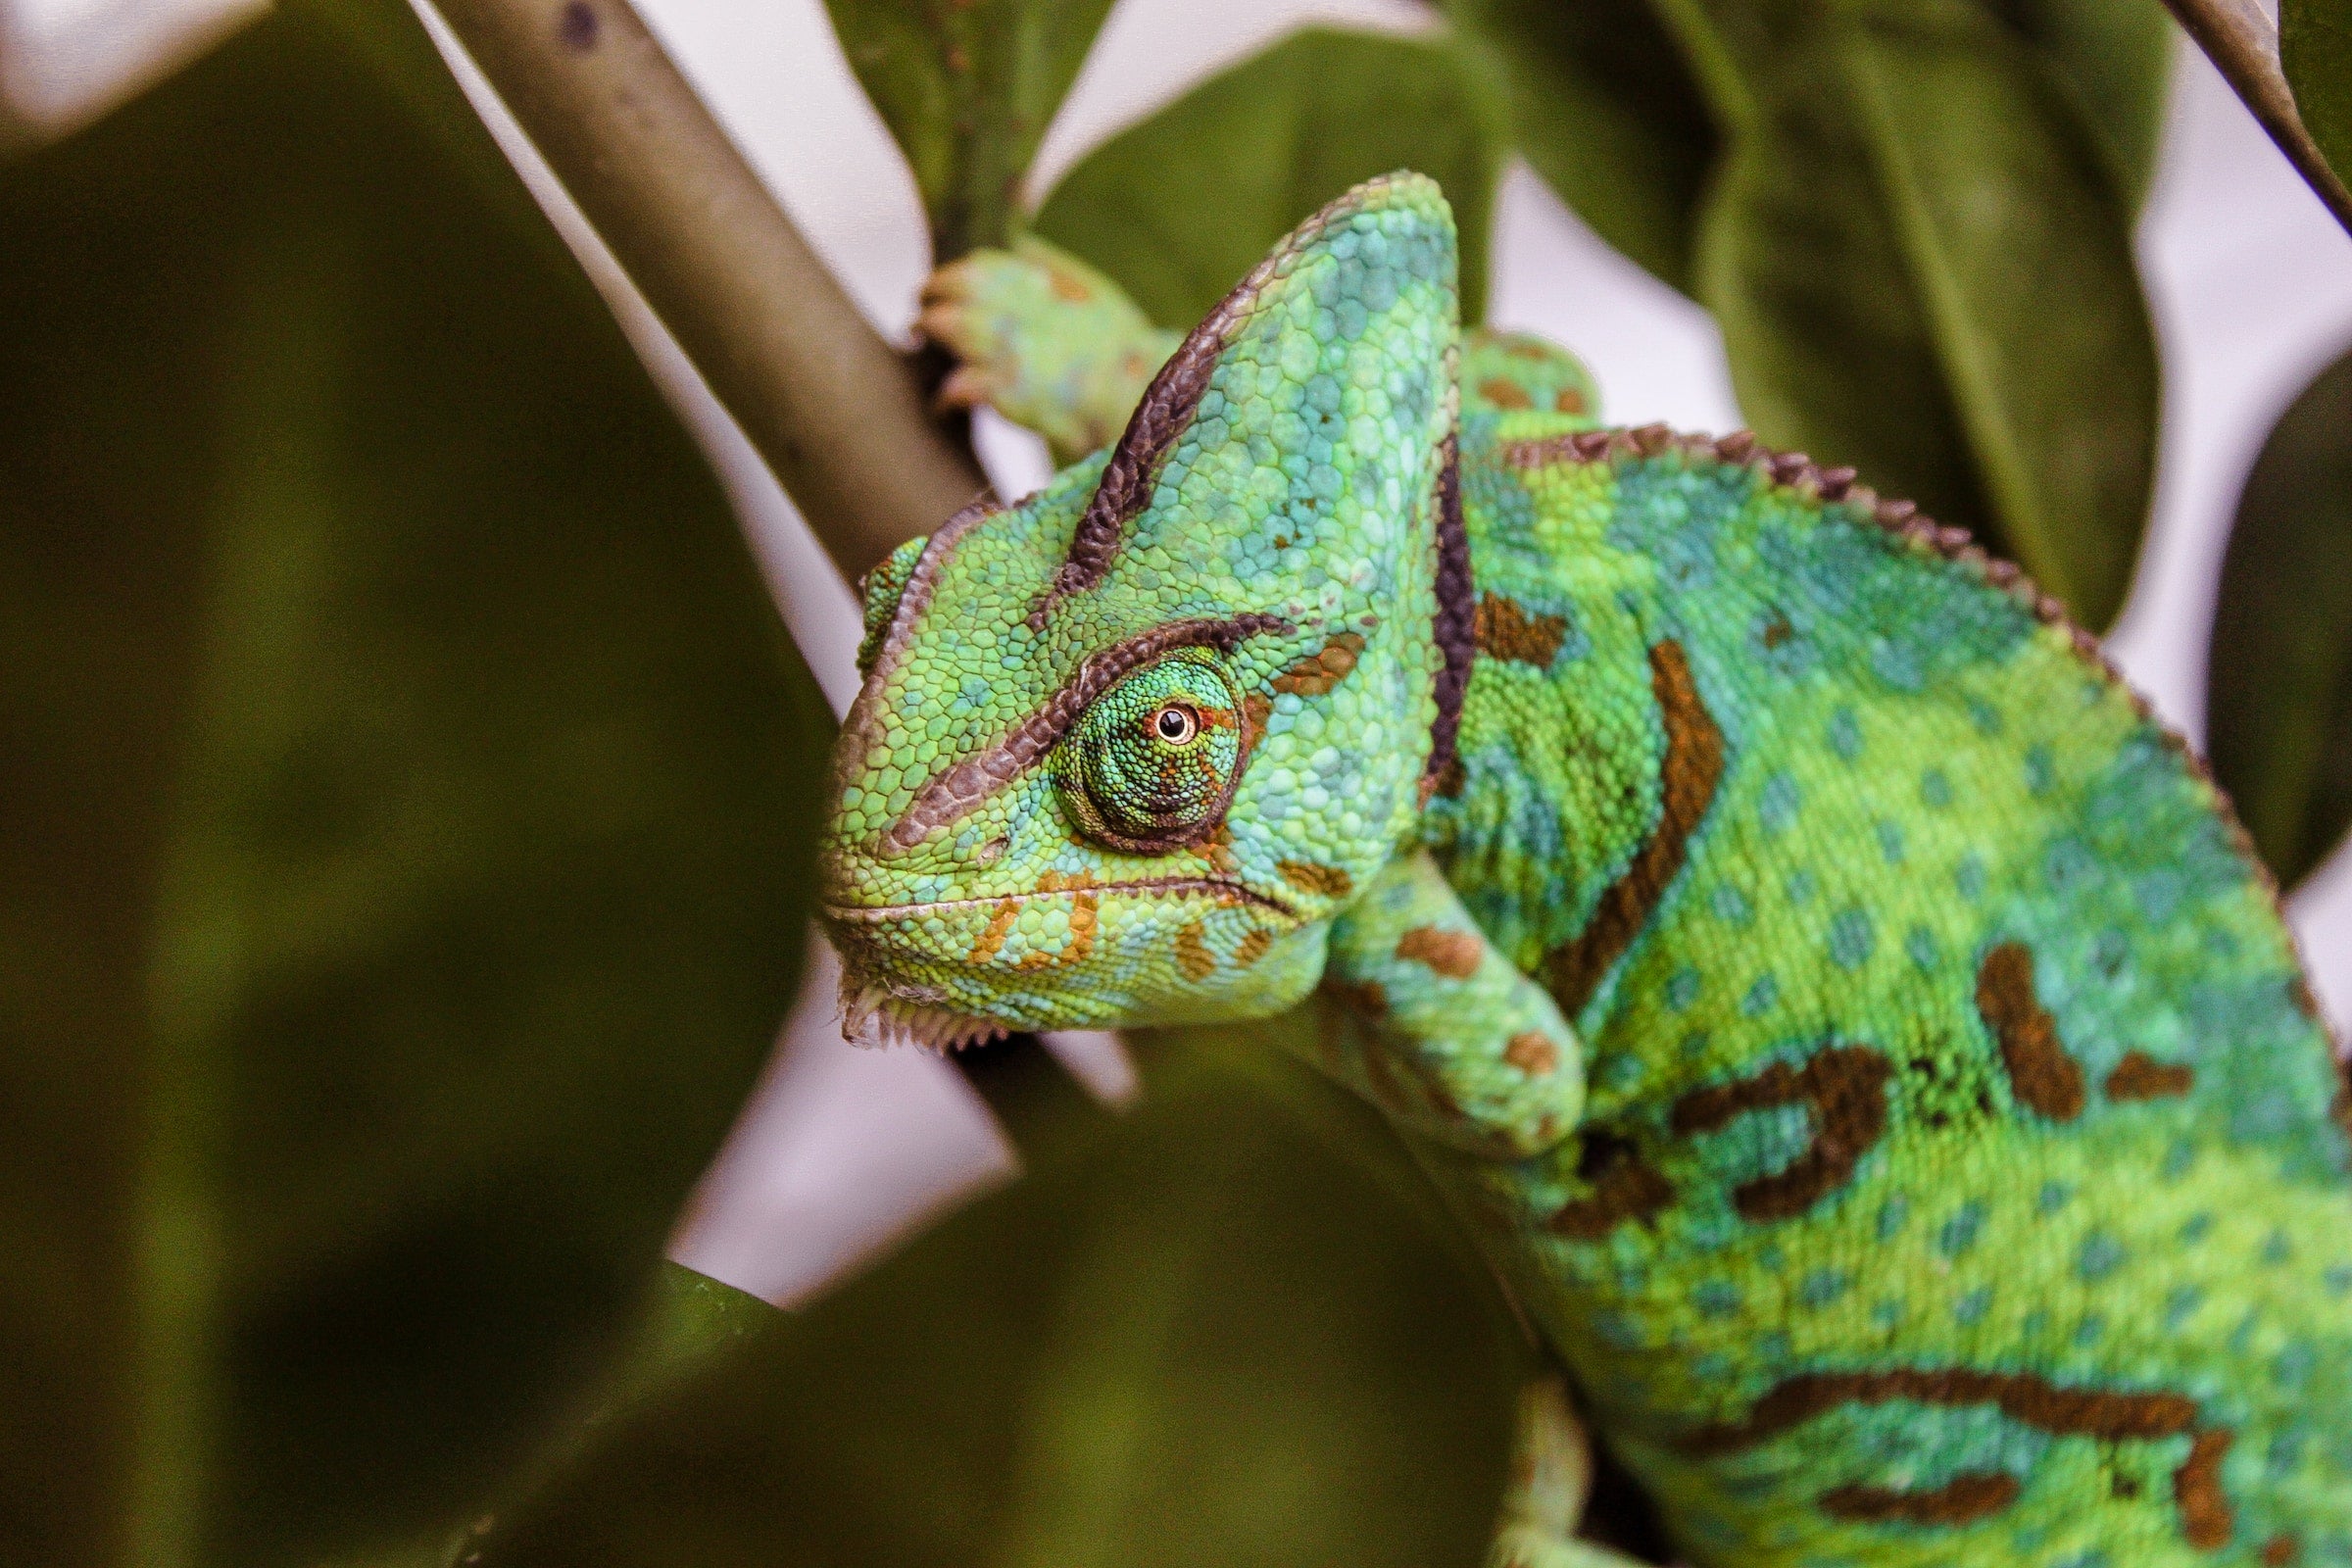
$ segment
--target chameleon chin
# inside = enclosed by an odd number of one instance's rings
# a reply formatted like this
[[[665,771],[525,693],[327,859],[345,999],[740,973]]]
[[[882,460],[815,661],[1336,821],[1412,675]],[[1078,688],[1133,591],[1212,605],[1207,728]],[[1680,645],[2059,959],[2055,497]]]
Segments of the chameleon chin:
[[[1471,1221],[1562,1372],[1530,1396],[1494,1568],[1595,1568],[1628,1560],[1573,1536],[1587,1478],[1582,1421],[1645,1490],[1690,1564],[2216,1568],[2352,1565],[2352,1104],[2264,875],[2204,771],[2017,570],[1838,470],[1729,437],[1604,429],[1590,377],[1558,347],[1458,326],[1452,218],[1430,180],[1404,172],[1362,184],[1310,219],[1186,337],[1158,334],[1102,276],[1040,243],[965,259],[934,278],[923,325],[964,361],[952,386],[1062,442],[1076,462],[1016,507],[976,506],[899,551],[867,580],[863,688],[840,735],[822,867],[827,920],[848,964],[850,1025],[948,1048],[1004,1029],[1252,1019],[1319,997],[1312,1059],[1389,1114]]]

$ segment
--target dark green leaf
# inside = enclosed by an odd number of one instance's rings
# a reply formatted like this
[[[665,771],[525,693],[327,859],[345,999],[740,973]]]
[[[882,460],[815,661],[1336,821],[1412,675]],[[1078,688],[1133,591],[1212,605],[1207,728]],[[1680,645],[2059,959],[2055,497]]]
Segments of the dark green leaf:
[[[1701,265],[1702,296],[1721,321],[1742,409],[1765,440],[1856,467],[1882,492],[1907,497],[2017,560],[2088,625],[2105,626],[2123,601],[2144,523],[2152,473],[2158,382],[2153,337],[2133,266],[2129,220],[2097,150],[2034,55],[1975,5],[1922,3],[1829,15],[1748,60],[1753,111],[1709,201]]]
[[[6,710],[0,1116],[12,1350],[0,1460],[0,1560],[53,1565],[319,1562],[435,1536],[625,1344],[675,1211],[756,1072],[794,986],[808,897],[810,796],[828,730],[719,491],[588,285],[464,105],[407,8],[291,6],[93,129],[0,172],[0,700]]]
[[[1501,95],[1473,58],[1447,41],[1309,28],[1212,79],[1093,153],[1054,189],[1037,220],[1037,230],[1102,269],[1161,325],[1189,329],[1301,220],[1361,179],[1404,167],[1437,178],[1452,204],[1462,242],[1461,276],[1464,320],[1482,318],[1494,190],[1508,140]]]
[[[2328,368],[2303,392],[2273,430],[2241,495],[2222,579],[2208,671],[2208,730],[2211,764],[2281,885],[2292,887],[2331,852],[2352,824],[2352,364],[2350,354]]]
[[[2136,211],[2153,174],[2162,133],[2174,32],[2162,6],[2147,0],[1986,0],[2040,55],[2073,95],[2104,152],[2130,206]]]
[[[1520,151],[1568,205],[1615,248],[1675,287],[1690,292],[1698,205],[1721,143],[1713,116],[1648,0],[1595,0],[1567,6],[1546,0],[1447,0],[1446,12],[1467,40],[1490,54],[1508,92],[1512,131]]]
[[[2352,183],[2352,0],[2281,0],[2279,11],[2281,63],[2293,91],[2299,116],[2331,168],[2348,183]]]
[[[912,168],[931,223],[935,262],[946,263],[976,247],[1004,245],[1020,220],[1019,182],[1110,6],[1108,0],[825,0],[837,33],[855,72]]]
[[[1525,1354],[1484,1273],[1413,1202],[1233,1074],[1154,1042],[1144,1102],[1114,1126],[1035,1135],[1023,1146],[1029,1176],[947,1221],[867,1274],[607,1426],[572,1470],[470,1547],[484,1567],[800,1563],[1265,1568],[1326,1562],[1416,1568],[1477,1560],[1501,1483],[1509,1401]],[[1357,1137],[1371,1113],[1346,1102],[1330,1109]],[[1302,1084],[1296,1094],[1336,1099],[1337,1090]]]

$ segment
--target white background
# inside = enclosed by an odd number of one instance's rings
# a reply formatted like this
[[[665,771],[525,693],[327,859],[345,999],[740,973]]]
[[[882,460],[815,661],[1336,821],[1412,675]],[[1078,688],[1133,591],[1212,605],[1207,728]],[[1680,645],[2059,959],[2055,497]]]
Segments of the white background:
[[[2352,344],[2352,248],[2198,53],[2180,47],[2162,163],[2139,231],[2139,257],[2165,355],[2165,409],[2156,514],[2132,599],[2109,648],[2134,684],[2192,738],[2202,734],[2202,652],[2229,516],[2244,475],[2272,422],[2313,374]],[[672,1250],[681,1261],[776,1299],[793,1299],[952,1199],[1009,1170],[1008,1155],[984,1112],[949,1066],[913,1052],[855,1052],[832,1027],[831,959],[819,950],[810,982],[759,1094],[681,1222]],[[928,260],[917,196],[881,123],[858,92],[817,0],[639,0],[641,9],[874,324],[895,338],[906,334]],[[1573,347],[1596,371],[1612,420],[1722,431],[1740,423],[1719,340],[1708,315],[1610,252],[1523,169],[1508,178],[1498,208],[1492,313],[1497,325],[1532,329]],[[1043,148],[1033,197],[1105,136],[1297,25],[1315,21],[1414,31],[1429,15],[1406,0],[1120,0]],[[605,289],[647,361],[723,472],[811,666],[838,709],[854,688],[855,606],[784,498],[475,78],[467,83],[526,176]],[[246,9],[238,0],[0,0],[0,89],[24,117],[57,128],[75,122],[209,41]],[[2338,853],[2289,909],[2323,998],[2337,1020],[2352,1019],[2352,854]],[[1043,450],[1020,432],[989,422],[982,450],[1004,494],[1023,494],[1045,476]],[[1055,1042],[1067,1061],[1113,1096],[1129,1082],[1115,1043],[1087,1036]]]

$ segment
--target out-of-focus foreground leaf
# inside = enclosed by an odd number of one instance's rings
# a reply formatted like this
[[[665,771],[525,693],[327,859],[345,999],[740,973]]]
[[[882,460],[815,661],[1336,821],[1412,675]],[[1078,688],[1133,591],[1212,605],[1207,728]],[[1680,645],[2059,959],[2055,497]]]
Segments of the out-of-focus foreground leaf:
[[[2071,90],[2107,157],[2129,205],[2136,210],[2152,179],[2162,134],[2174,33],[2164,7],[2141,0],[1983,0],[2040,54],[2059,79]]]
[[[757,1071],[800,968],[814,776],[829,731],[718,489],[587,284],[465,106],[406,7],[293,4],[80,136],[0,172],[0,1249],[8,1347],[0,1374],[0,1560],[63,1567],[346,1561],[445,1528],[630,1337],[671,1218]]]
[[[1478,1559],[1503,1475],[1510,1399],[1526,1355],[1489,1281],[1435,1218],[1225,1066],[1154,1040],[1141,1105],[1108,1127],[1029,1125],[1023,1180],[953,1217],[863,1276],[605,1423],[570,1469],[457,1554],[481,1568],[633,1568],[648,1563],[1065,1568],[1284,1568],[1312,1561],[1417,1568]],[[1368,1121],[1370,1111],[1344,1102],[1331,1114]],[[1339,1091],[1304,1083],[1298,1094],[1339,1100]]]
[[[2313,139],[2339,177],[2352,184],[2352,0],[2279,0],[2280,61],[2295,97],[2297,110]]]
[[[1508,93],[1511,131],[1519,151],[1574,211],[1617,250],[1682,291],[1690,293],[1698,206],[1721,143],[1713,116],[1649,0],[1596,0],[1565,6],[1550,0],[1447,0],[1446,12],[1472,48],[1488,53]]]
[[[944,264],[978,246],[1003,246],[1019,220],[1021,179],[1109,8],[1110,0],[825,0],[851,67],[909,162],[931,224],[935,263]]]
[[[2352,354],[2325,369],[2288,409],[2269,437],[2241,495],[2224,568],[2208,667],[2208,746],[2212,766],[2281,885],[2291,887],[2328,856],[2352,825]]]
[[[1213,78],[1163,111],[1110,140],[1076,167],[1053,191],[1036,219],[1038,231],[1104,270],[1160,325],[1182,329],[1197,323],[1295,225],[1325,202],[1365,178],[1406,167],[1437,178],[1452,205],[1460,234],[1463,318],[1472,323],[1483,318],[1494,191],[1508,145],[1507,114],[1500,89],[1473,56],[1450,42],[1310,27]]]
[[[2129,210],[2082,117],[2034,51],[1972,0],[1911,0],[1826,9],[1786,32],[1772,32],[1746,0],[1703,0],[1740,74],[1734,146],[1712,190],[1701,234],[1700,294],[1722,323],[1742,409],[1765,441],[1857,467],[1881,492],[1908,498],[2017,560],[2088,625],[2107,625],[2127,591],[2148,506],[2159,387],[2153,338],[2132,256]]]

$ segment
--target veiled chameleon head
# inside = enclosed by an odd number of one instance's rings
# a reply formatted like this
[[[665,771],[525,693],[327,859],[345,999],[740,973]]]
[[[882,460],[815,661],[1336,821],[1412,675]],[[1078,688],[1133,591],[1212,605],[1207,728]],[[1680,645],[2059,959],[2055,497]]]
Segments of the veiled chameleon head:
[[[1327,921],[1413,831],[1449,661],[1434,631],[1444,531],[1459,551],[1452,498],[1454,229],[1431,181],[1404,173],[1361,185],[1305,222],[1201,324],[1157,376],[1120,442],[1008,511],[975,507],[896,554],[868,579],[864,683],[840,739],[822,864],[824,917],[845,960],[852,1026],[951,1046],[1008,1028],[1104,1026],[1259,1016],[1292,1004],[1319,979]]]

